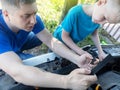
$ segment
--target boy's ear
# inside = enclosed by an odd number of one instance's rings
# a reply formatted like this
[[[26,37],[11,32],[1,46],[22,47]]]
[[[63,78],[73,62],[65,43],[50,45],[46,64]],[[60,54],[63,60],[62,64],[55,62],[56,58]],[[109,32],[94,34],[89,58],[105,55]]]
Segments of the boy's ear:
[[[98,0],[97,3],[98,7],[100,5],[102,5],[106,4],[107,0]]]

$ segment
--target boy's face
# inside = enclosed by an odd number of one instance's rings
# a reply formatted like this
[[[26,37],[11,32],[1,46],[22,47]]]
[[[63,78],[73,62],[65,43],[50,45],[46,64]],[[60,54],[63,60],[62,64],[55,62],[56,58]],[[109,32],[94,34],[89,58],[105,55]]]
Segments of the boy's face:
[[[100,24],[104,24],[105,22],[114,23],[119,23],[120,22],[119,18],[119,14],[120,12],[116,10],[119,10],[112,7],[109,7],[104,4],[105,5],[101,5],[99,6],[96,4],[94,8],[94,9],[92,17],[93,22]]]
[[[31,31],[36,23],[36,19],[37,7],[36,3],[32,3],[34,4],[25,4],[21,5],[19,9],[18,9],[14,12],[13,13],[9,13],[9,19],[11,26],[16,28],[25,30],[26,31]]]

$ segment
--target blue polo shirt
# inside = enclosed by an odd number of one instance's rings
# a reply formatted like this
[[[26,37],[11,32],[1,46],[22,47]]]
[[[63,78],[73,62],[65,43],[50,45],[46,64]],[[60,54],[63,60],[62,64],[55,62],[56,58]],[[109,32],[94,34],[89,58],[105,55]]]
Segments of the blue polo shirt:
[[[16,52],[20,51],[21,47],[23,46],[26,41],[27,37],[30,32],[27,32],[23,30],[20,30],[18,34],[17,32],[17,34],[12,31],[7,25],[4,20],[3,17],[1,10],[0,11],[0,54],[3,53],[10,51],[12,51]],[[44,30],[44,25],[40,17],[36,15],[36,20],[37,22],[34,27],[32,31],[36,34],[43,30]]]
[[[61,38],[62,34],[62,32],[63,28],[66,32],[70,33],[70,36],[74,42],[75,43],[77,43],[81,41],[86,38],[89,34],[93,33],[100,25],[93,22],[92,21],[92,17],[88,16],[83,10],[82,5],[77,5],[75,6],[69,10],[68,14],[67,15],[60,25],[59,25],[53,34],[53,36],[60,40],[61,42],[62,40],[62,36]]]

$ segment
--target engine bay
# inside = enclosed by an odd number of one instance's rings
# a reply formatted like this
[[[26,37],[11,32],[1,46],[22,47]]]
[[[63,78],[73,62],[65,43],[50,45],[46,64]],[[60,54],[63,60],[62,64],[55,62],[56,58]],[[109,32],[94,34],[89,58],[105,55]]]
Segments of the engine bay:
[[[109,53],[112,57],[113,59],[112,61],[110,57],[109,59],[108,57],[109,61],[107,59],[107,62],[101,69],[97,71],[98,82],[94,85],[92,85],[92,86],[87,89],[90,90],[120,90],[120,45],[102,45],[102,47],[105,53],[109,55]],[[60,74],[64,75],[69,73],[76,68],[79,68],[76,65],[69,61],[63,58],[59,57],[55,57],[55,59],[51,61],[52,60],[47,59],[47,62],[41,63],[43,64],[36,65],[36,67],[40,67],[39,68],[49,72]],[[9,90],[47,90],[45,89],[52,90],[62,90],[64,89],[52,88],[38,88],[24,85],[20,83],[18,83],[14,81],[13,81],[11,85],[12,85]],[[88,46],[83,47],[83,51],[84,50],[90,53],[93,57],[98,58],[98,51],[96,47],[91,45],[86,45]],[[98,86],[94,86],[96,85],[100,85],[100,88],[98,89],[95,88]],[[101,65],[103,65],[102,63]]]

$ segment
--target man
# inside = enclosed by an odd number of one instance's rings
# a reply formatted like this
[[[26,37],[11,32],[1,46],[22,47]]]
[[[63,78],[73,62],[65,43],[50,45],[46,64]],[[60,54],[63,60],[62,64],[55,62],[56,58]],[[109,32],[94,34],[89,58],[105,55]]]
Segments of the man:
[[[66,46],[56,39],[52,37],[52,36],[44,26],[44,25],[40,17],[36,15],[37,11],[37,7],[36,2],[35,0],[1,0],[2,8],[2,12],[0,16],[0,68],[13,78],[16,81],[26,85],[42,87],[47,87],[60,88],[78,90],[86,90],[90,85],[90,84],[94,83],[97,79],[95,75],[88,75],[86,74],[90,74],[90,70],[86,69],[77,69],[71,72],[70,74],[66,75],[60,75],[47,72],[35,67],[24,65],[21,60],[26,58],[26,56],[30,58],[29,54],[28,56],[22,53],[21,51],[41,44],[41,41],[47,45],[51,50],[55,52],[59,55],[67,59],[76,64],[80,67],[84,67],[88,68],[92,65],[89,64],[92,58],[92,57],[88,59],[86,54],[80,56],[74,53],[68,48]],[[36,34],[36,36],[33,35]]]

